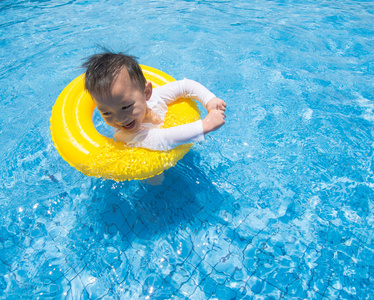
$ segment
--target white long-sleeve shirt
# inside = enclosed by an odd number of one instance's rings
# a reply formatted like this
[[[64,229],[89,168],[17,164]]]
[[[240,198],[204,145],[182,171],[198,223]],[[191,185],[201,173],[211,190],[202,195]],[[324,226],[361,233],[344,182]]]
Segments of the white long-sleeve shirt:
[[[134,133],[129,133],[123,130],[117,130],[114,135],[114,138],[127,144],[134,147],[138,147],[164,151],[185,143],[204,141],[204,137],[202,121],[199,120],[192,123],[168,128],[160,128],[163,124],[157,125],[150,123],[143,123],[138,131]],[[182,97],[191,98],[200,102],[205,106],[215,95],[198,82],[187,79],[175,81],[153,89],[152,97],[147,102],[147,106],[152,110],[164,121],[168,109],[167,105]]]

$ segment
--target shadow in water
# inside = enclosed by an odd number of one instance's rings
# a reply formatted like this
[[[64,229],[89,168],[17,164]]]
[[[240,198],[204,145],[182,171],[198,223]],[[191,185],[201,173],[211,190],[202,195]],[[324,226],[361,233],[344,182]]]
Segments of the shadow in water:
[[[196,162],[199,158],[199,154],[192,151],[174,167],[164,172],[165,176],[162,185],[156,186],[149,185],[144,181],[134,181],[117,183],[112,181],[100,181],[96,187],[92,196],[92,206],[97,207],[90,210],[98,213],[94,218],[101,219],[102,232],[111,236],[119,234],[124,241],[132,242],[135,237],[150,240],[159,234],[195,220],[197,215],[203,218],[218,209],[224,197],[197,166]],[[98,220],[91,220],[95,223],[99,223]]]

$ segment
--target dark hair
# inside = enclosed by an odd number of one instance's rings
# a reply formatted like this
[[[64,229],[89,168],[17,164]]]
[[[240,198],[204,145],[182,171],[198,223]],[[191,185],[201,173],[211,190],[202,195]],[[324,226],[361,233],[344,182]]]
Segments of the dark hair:
[[[89,57],[82,67],[86,68],[85,79],[85,87],[88,92],[97,96],[108,96],[113,83],[115,79],[124,66],[126,67],[132,83],[143,91],[146,84],[146,80],[139,65],[134,56],[125,55],[121,52],[119,53],[107,52],[96,54]]]

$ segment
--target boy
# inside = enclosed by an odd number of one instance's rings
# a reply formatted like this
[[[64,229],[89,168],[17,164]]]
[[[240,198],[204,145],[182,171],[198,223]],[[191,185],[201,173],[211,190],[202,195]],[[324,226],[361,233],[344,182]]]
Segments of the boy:
[[[204,140],[204,135],[219,128],[224,124],[226,103],[213,94],[200,84],[194,81],[185,79],[181,81],[172,82],[153,90],[151,83],[146,81],[140,67],[134,57],[118,53],[107,52],[91,56],[83,66],[87,68],[85,78],[85,87],[92,96],[99,111],[107,124],[117,129],[113,137],[131,146],[146,148],[154,150],[168,150],[180,144]],[[192,98],[201,102],[208,109],[208,114],[204,119],[188,124],[165,129],[160,128],[167,111],[167,105],[181,97]]]

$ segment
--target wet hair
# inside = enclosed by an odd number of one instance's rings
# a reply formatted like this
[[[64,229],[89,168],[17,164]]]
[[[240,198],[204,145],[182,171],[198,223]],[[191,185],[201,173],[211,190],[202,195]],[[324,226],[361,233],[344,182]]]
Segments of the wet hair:
[[[110,95],[110,91],[114,81],[117,76],[124,67],[127,69],[131,82],[143,92],[147,81],[146,80],[140,67],[134,56],[130,56],[122,53],[115,53],[108,51],[107,52],[96,54],[89,57],[82,67],[86,68],[85,79],[85,89],[92,95],[103,97],[107,97]]]

